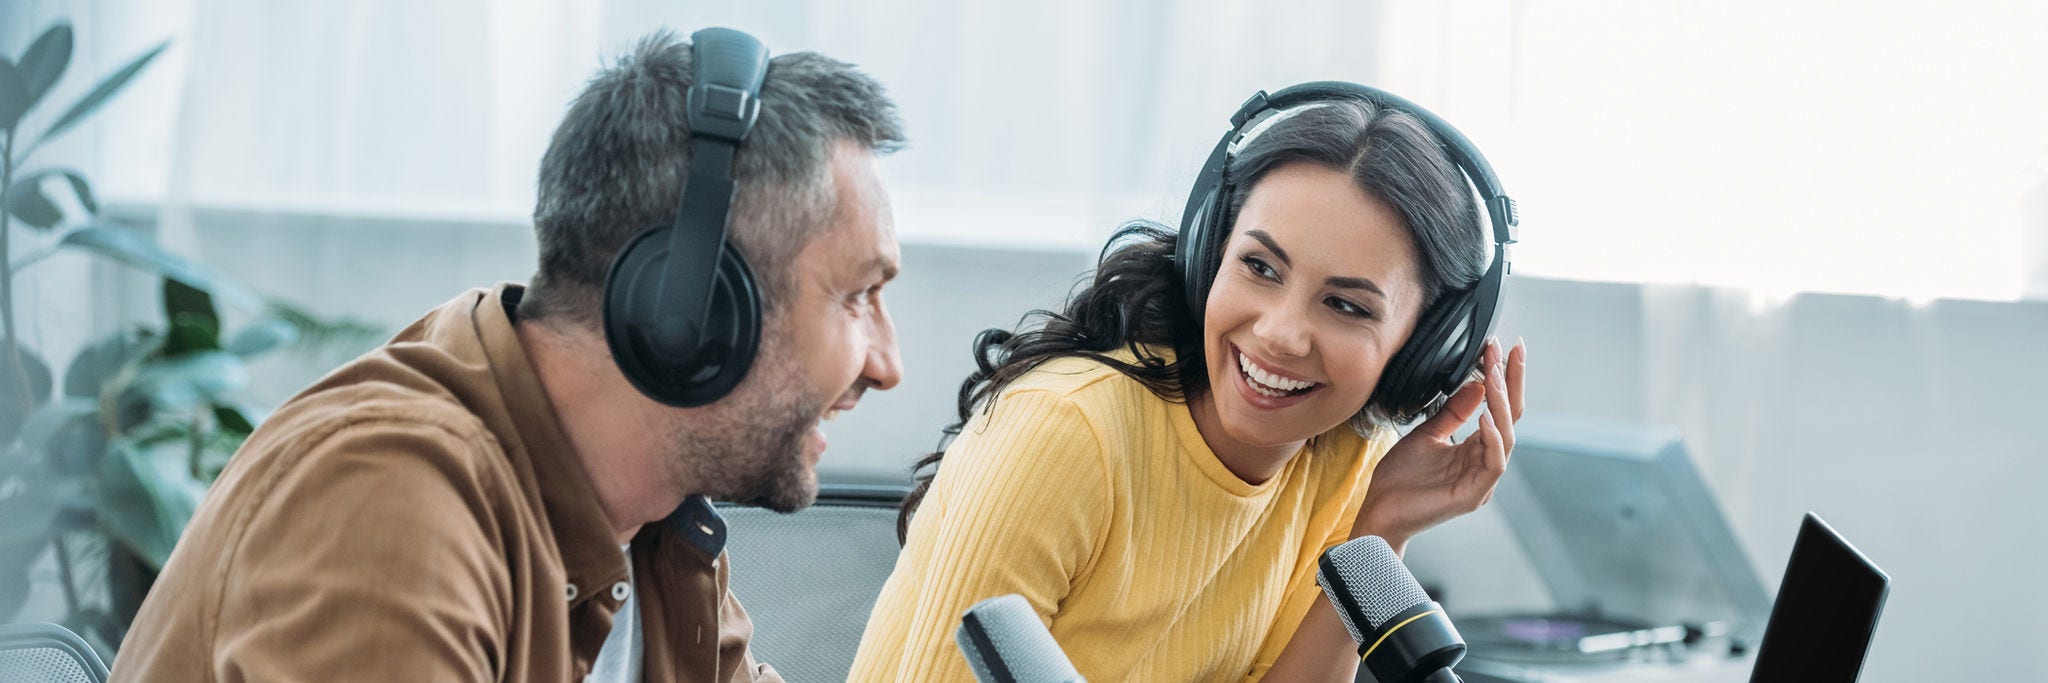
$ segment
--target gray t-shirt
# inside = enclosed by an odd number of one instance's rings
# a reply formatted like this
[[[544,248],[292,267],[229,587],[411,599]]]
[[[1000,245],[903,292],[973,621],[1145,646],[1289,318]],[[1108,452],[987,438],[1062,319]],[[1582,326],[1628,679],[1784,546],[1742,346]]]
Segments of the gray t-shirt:
[[[641,683],[643,670],[642,637],[640,631],[635,588],[630,559],[630,543],[620,546],[628,557],[628,576],[625,583],[627,594],[614,618],[613,626],[593,663],[592,669],[584,683]]]

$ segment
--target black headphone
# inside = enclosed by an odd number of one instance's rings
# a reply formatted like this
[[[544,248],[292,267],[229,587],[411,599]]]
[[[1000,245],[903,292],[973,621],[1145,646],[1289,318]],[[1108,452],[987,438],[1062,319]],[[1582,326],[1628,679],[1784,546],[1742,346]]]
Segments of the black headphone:
[[[754,277],[742,256],[725,237],[734,193],[733,160],[758,117],[760,90],[768,68],[769,52],[754,36],[727,28],[706,28],[691,34],[693,80],[686,97],[690,165],[674,222],[649,228],[626,246],[612,261],[605,285],[603,318],[606,340],[615,361],[629,381],[644,394],[664,404],[685,407],[706,405],[728,394],[745,377],[755,357],[761,330],[761,301]]]
[[[1224,242],[1231,227],[1225,223],[1233,188],[1228,172],[1235,146],[1241,144],[1247,132],[1276,113],[1304,104],[1346,100],[1363,101],[1419,118],[1480,195],[1492,225],[1493,258],[1486,272],[1471,289],[1445,293],[1422,315],[1406,344],[1390,359],[1372,396],[1381,397],[1397,419],[1411,420],[1463,384],[1467,371],[1475,366],[1499,314],[1504,280],[1510,269],[1507,246],[1516,242],[1518,219],[1515,202],[1504,193],[1488,162],[1471,142],[1441,118],[1407,100],[1375,88],[1347,82],[1319,81],[1289,87],[1271,95],[1261,90],[1245,102],[1231,118],[1231,126],[1204,163],[1184,212],[1175,258],[1190,309],[1198,325],[1204,316],[1206,297],[1219,267]]]

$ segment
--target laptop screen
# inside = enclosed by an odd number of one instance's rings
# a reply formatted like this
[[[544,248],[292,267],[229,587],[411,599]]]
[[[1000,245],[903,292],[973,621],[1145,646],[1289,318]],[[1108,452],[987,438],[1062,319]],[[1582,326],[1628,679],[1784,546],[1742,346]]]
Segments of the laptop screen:
[[[1773,683],[1781,681],[1852,682],[1858,678],[1888,590],[1889,577],[1818,517],[1808,512],[1800,530],[1759,649],[1751,679],[1752,683]]]

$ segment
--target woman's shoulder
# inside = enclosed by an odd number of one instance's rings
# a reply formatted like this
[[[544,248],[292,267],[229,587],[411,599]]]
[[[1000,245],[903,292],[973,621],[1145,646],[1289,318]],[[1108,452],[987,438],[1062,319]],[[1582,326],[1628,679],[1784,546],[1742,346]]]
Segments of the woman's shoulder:
[[[1000,394],[1005,397],[1026,392],[1045,392],[1076,404],[1085,409],[1103,404],[1125,404],[1133,402],[1164,402],[1149,386],[1104,359],[1087,356],[1064,356],[1046,361],[1028,371],[1009,384]],[[1124,349],[1102,355],[1117,362],[1135,365],[1143,364],[1131,350]],[[1161,362],[1170,363],[1170,354],[1155,355]]]
[[[1312,442],[1311,448],[1318,456],[1314,459],[1339,470],[1356,470],[1362,465],[1367,471],[1376,466],[1378,460],[1384,456],[1401,435],[1394,427],[1386,425],[1368,425],[1362,431],[1352,423],[1347,422],[1336,427],[1320,436]]]

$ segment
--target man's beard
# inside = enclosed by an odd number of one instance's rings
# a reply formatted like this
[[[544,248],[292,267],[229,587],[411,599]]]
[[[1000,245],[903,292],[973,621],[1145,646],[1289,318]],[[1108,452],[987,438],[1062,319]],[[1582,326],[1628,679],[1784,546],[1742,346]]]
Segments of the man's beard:
[[[790,514],[814,503],[818,492],[814,473],[805,466],[803,448],[813,426],[821,416],[827,399],[806,389],[803,369],[785,343],[765,342],[748,377],[731,394],[708,407],[701,416],[677,426],[673,441],[679,447],[672,460],[684,481],[694,483],[695,492],[716,499]]]

